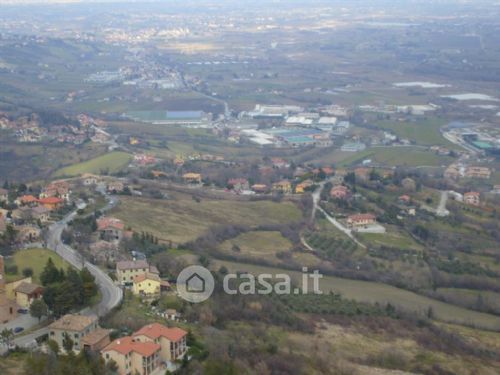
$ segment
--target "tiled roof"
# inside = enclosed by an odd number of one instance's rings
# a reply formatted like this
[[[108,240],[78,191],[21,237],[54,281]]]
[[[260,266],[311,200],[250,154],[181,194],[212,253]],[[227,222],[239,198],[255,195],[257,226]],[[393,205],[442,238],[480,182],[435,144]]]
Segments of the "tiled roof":
[[[97,329],[82,337],[82,343],[84,344],[91,345],[91,346],[98,343],[103,339],[110,334],[111,330],[101,328],[97,328]]]
[[[138,260],[134,261],[123,261],[117,262],[116,266],[118,270],[125,270],[136,269],[149,268],[149,263],[145,260]]]
[[[127,336],[115,340],[103,349],[102,348],[102,352],[115,351],[124,355],[128,354],[131,352],[135,352],[145,357],[149,357],[161,349],[161,345],[151,342],[143,342],[135,341],[131,336]]]
[[[39,285],[26,282],[22,282],[13,290],[16,292],[27,294],[29,294],[28,295],[33,293],[40,289],[44,290],[43,289],[43,287]]]
[[[176,342],[180,340],[188,333],[182,329],[176,327],[170,328],[165,326],[158,323],[153,323],[143,327],[132,335],[137,336],[141,335],[146,336],[152,339],[155,339],[159,337],[166,337],[169,341]]]
[[[49,327],[49,329],[56,329],[77,331],[81,331],[93,323],[97,321],[97,316],[91,316],[77,315],[67,314],[60,319],[52,323]]]

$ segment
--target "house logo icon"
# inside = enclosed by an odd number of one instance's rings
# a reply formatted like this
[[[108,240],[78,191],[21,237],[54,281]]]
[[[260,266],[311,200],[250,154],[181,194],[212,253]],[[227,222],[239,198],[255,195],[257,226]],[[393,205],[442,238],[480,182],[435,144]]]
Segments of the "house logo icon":
[[[195,303],[203,302],[209,298],[213,292],[214,288],[214,278],[209,270],[200,266],[189,266],[180,272],[177,279],[177,292],[180,297],[190,302]]]
[[[205,291],[205,281],[201,276],[196,273],[193,273],[186,281],[186,290],[190,293],[204,293]]]

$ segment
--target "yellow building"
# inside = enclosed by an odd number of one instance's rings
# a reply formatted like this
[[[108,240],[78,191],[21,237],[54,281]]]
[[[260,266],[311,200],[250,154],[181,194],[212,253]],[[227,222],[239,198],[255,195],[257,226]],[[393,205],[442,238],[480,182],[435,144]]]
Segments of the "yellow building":
[[[132,291],[134,295],[145,297],[149,297],[153,298],[159,296],[161,291],[161,280],[158,275],[147,272],[143,274],[136,276],[133,281],[132,287]]]
[[[16,302],[20,307],[25,308],[29,308],[32,302],[38,299],[41,299],[43,294],[43,287],[39,285],[30,283],[22,282],[14,290]]]
[[[295,192],[297,194],[303,194],[306,190],[306,189],[311,187],[314,184],[312,180],[306,180],[296,185]]]
[[[133,282],[135,277],[137,276],[146,274],[147,272],[154,273],[158,274],[156,267],[149,265],[147,261],[143,260],[137,260],[135,261],[123,261],[117,262],[116,269],[117,276],[117,280],[123,285],[131,285]]]
[[[187,173],[183,175],[183,178],[186,183],[198,183],[198,184],[202,182],[202,178],[201,174],[197,173]]]
[[[275,192],[279,193],[288,194],[292,192],[292,186],[290,182],[286,180],[284,180],[273,184],[272,187],[272,191]]]

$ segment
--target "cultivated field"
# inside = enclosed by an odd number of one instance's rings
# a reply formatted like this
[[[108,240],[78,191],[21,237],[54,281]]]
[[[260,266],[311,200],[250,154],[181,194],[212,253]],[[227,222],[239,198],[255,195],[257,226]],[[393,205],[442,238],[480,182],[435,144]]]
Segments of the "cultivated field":
[[[55,174],[56,177],[67,176],[76,176],[85,173],[104,174],[118,172],[128,165],[131,160],[130,154],[123,152],[117,152],[119,151],[106,154],[87,161],[69,166],[58,170]]]
[[[332,290],[342,294],[345,298],[352,299],[364,302],[384,304],[389,303],[402,309],[423,314],[431,307],[437,320],[462,324],[473,324],[480,327],[492,330],[500,331],[500,317],[470,310],[435,300],[418,294],[381,283],[346,279],[330,276],[324,276],[320,281],[320,288],[324,294]],[[273,274],[282,273],[287,273],[295,282],[299,282],[302,276],[302,272],[284,270],[277,268],[260,266],[217,260],[215,267],[226,266],[230,272],[244,271],[256,274],[259,273],[269,273]]]
[[[242,234],[235,238],[224,242],[221,244],[220,249],[224,252],[233,255],[239,255],[247,257],[251,257],[257,259],[264,259],[274,261],[279,260],[275,257],[278,253],[288,251],[292,248],[293,244],[287,239],[282,236],[280,232],[274,231],[254,231]]]
[[[268,201],[249,202],[245,201],[219,200],[203,198],[197,203],[190,195],[178,193],[170,193],[168,200],[149,199],[143,198],[122,197],[120,205],[111,213],[121,219],[135,231],[139,232],[143,231],[152,233],[161,240],[182,243],[194,240],[212,226],[234,224],[247,225],[253,227],[264,224],[277,224],[301,220],[302,215],[300,210],[291,202],[285,202],[279,203]]]

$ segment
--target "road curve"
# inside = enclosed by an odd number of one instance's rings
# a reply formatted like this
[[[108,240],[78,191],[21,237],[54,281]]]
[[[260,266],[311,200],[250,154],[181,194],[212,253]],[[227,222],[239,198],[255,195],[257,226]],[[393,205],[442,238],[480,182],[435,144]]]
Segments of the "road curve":
[[[123,297],[123,292],[104,271],[89,262],[83,260],[83,257],[75,250],[69,246],[62,243],[61,236],[63,231],[67,226],[70,221],[74,219],[77,211],[73,211],[58,222],[54,223],[48,228],[47,241],[47,248],[54,251],[74,267],[80,270],[85,267],[89,270],[94,277],[101,293],[101,300],[97,305],[80,310],[80,314],[85,315],[96,315],[100,317],[105,315],[120,303]],[[13,344],[23,347],[32,343],[35,339],[48,333],[48,328],[45,327],[25,335],[17,337],[13,340]],[[108,210],[116,205],[118,201],[116,197],[110,197],[106,196],[108,203],[106,207],[101,210],[104,211]]]

